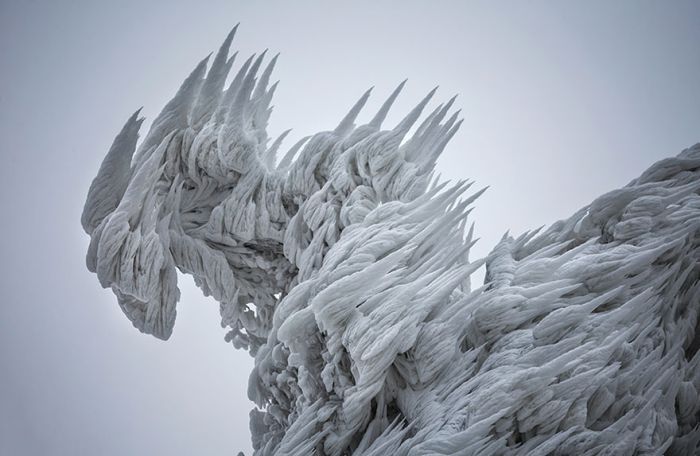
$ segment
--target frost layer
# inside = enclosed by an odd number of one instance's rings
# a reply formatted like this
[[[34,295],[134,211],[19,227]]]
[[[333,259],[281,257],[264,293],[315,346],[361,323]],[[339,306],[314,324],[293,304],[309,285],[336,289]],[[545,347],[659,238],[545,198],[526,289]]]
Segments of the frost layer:
[[[225,87],[235,56],[228,58],[233,29],[207,70],[207,59],[199,63],[136,147],[141,120],[135,112],[116,138],[90,188],[81,223],[91,237],[86,263],[104,287],[112,288],[123,311],[138,330],[166,340],[172,332],[179,295],[176,270],[191,274],[202,291],[220,302],[222,325],[230,329],[225,339],[256,358],[247,393],[257,406],[250,414],[254,453],[286,455],[553,454],[694,454],[700,440],[700,333],[697,329],[700,300],[700,144],[656,164],[626,187],[612,191],[545,231],[504,237],[485,260],[469,262],[473,229],[464,232],[470,205],[481,192],[468,194],[469,182],[439,183],[432,177],[435,161],[461,123],[451,111],[452,100],[421,116],[434,90],[394,128],[382,129],[383,119],[404,84],[400,84],[369,123],[356,127],[355,119],[370,94],[366,92],[335,129],[304,138],[278,160],[277,154],[284,135],[270,143],[266,131],[275,84],[268,86],[276,56],[262,69],[265,54],[247,59]],[[472,291],[469,275],[485,262],[486,282]]]

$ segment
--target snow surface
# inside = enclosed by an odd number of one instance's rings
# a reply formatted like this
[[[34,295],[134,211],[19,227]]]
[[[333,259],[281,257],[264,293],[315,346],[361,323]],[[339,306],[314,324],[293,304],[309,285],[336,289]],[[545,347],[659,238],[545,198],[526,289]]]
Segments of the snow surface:
[[[118,134],[90,188],[81,221],[91,240],[86,263],[104,287],[112,288],[123,311],[139,331],[167,340],[173,329],[179,295],[176,270],[191,274],[204,293],[219,301],[223,326],[230,329],[225,339],[256,358],[247,393],[257,406],[250,414],[255,454],[455,455],[490,454],[693,454],[700,450],[700,332],[696,332],[700,302],[700,144],[656,164],[625,187],[603,195],[565,221],[515,237],[506,235],[485,260],[469,261],[474,228],[466,229],[470,206],[483,190],[468,194],[470,182],[446,183],[432,175],[436,160],[461,123],[449,100],[424,117],[422,112],[436,90],[431,91],[397,126],[383,131],[382,122],[404,83],[399,85],[368,125],[353,124],[371,91],[366,92],[335,129],[305,138],[277,159],[283,136],[271,142],[265,133],[275,86],[269,83],[276,56],[261,70],[266,53],[248,58],[225,89],[236,55],[228,56],[234,28],[208,68],[208,58],[199,63],[138,145],[138,110]],[[487,271],[484,285],[471,289],[469,275],[485,263]]]

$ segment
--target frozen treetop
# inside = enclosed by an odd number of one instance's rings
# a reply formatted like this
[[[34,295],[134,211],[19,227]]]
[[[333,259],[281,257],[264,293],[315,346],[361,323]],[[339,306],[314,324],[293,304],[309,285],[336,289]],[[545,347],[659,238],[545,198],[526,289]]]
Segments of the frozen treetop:
[[[368,124],[356,126],[355,119],[370,95],[366,92],[332,131],[318,132],[279,154],[285,134],[271,141],[266,131],[275,84],[269,84],[276,57],[251,56],[229,77],[236,55],[228,55],[235,28],[213,59],[200,62],[138,143],[141,120],[136,112],[118,134],[90,188],[81,221],[91,239],[86,264],[104,286],[112,289],[123,311],[137,329],[165,340],[172,334],[178,298],[177,270],[191,274],[202,291],[220,302],[222,325],[230,329],[225,339],[256,358],[247,393],[257,407],[250,414],[255,454],[301,455],[646,454],[694,455],[700,443],[700,333],[697,329],[700,300],[700,144],[656,164],[625,187],[603,195],[565,221],[517,237],[505,236],[485,260],[469,261],[474,229],[466,229],[470,206],[483,190],[470,193],[470,182],[444,183],[432,178],[436,160],[460,125],[451,100],[424,114],[431,92],[396,126],[384,127],[385,116],[404,85],[399,85]],[[472,290],[468,276],[486,263],[486,283]]]

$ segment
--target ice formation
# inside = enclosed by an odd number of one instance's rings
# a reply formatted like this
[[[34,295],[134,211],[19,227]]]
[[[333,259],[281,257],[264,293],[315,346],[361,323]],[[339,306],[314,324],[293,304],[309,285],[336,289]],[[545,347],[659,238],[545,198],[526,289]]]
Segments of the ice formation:
[[[356,127],[354,123],[370,92],[365,93],[333,131],[320,132],[293,145],[280,161],[277,156],[284,135],[270,143],[266,131],[275,84],[268,86],[276,56],[261,70],[265,54],[247,59],[224,88],[235,57],[227,54],[234,32],[230,33],[207,70],[207,59],[199,63],[136,147],[141,120],[135,112],[117,136],[89,190],[81,223],[91,238],[86,264],[104,286],[112,289],[124,313],[138,330],[167,340],[174,326],[178,297],[176,270],[191,274],[202,291],[220,302],[222,325],[230,329],[225,339],[256,358],[247,393],[256,406],[249,416],[255,454],[300,455],[485,455],[695,454],[700,446],[700,334],[697,330],[700,297],[700,144],[658,163],[628,185],[600,197],[568,219],[517,237],[505,236],[484,260],[469,262],[473,229],[465,230],[470,206],[481,192],[467,193],[470,183],[440,183],[432,177],[436,159],[461,124],[450,100],[419,120],[434,90],[393,129],[381,126],[403,83],[395,90],[370,122]],[[472,290],[469,275],[485,263],[486,283]]]

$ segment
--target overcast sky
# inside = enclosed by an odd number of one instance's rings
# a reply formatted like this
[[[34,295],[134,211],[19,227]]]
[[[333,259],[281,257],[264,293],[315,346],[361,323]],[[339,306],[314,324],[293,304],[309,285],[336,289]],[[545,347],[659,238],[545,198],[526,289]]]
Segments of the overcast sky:
[[[0,455],[229,455],[249,448],[247,378],[253,361],[224,342],[216,303],[202,297],[189,278],[184,281],[174,334],[167,343],[137,332],[119,310],[115,298],[86,270],[84,259],[88,238],[80,228],[80,214],[88,187],[113,138],[129,115],[140,106],[150,122],[199,60],[217,47],[234,24],[242,22],[233,46],[245,56],[266,48],[282,54],[275,73],[281,81],[269,130],[273,136],[294,127],[288,142],[311,133],[332,128],[367,87],[376,86],[363,121],[368,119],[380,103],[403,78],[410,79],[388,123],[392,124],[435,85],[440,84],[436,103],[458,93],[465,123],[438,163],[438,169],[449,179],[470,178],[490,187],[473,212],[479,241],[473,253],[484,256],[507,229],[517,233],[567,216],[600,194],[623,185],[658,159],[677,154],[700,139],[700,2],[622,1],[569,2],[359,1],[334,2],[152,1],[0,1],[0,143],[2,185],[0,343]]]

